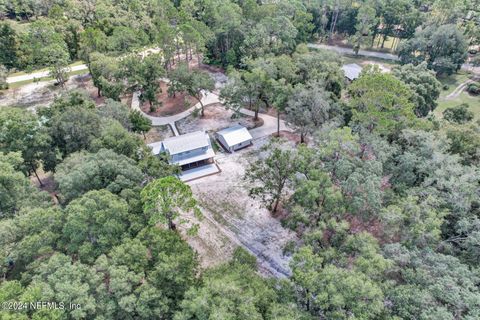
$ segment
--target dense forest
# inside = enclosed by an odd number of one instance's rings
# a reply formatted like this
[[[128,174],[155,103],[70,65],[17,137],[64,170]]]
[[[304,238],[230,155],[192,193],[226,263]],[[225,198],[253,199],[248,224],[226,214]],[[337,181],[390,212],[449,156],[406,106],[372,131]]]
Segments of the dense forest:
[[[32,112],[13,106],[0,109],[0,319],[410,319],[429,320],[480,319],[480,121],[466,104],[446,108],[441,119],[432,115],[437,106],[444,79],[466,67],[479,66],[480,33],[480,2],[476,0],[281,0],[277,1],[233,0],[0,0],[0,89],[6,86],[7,73],[47,68],[60,87],[69,79],[69,64],[85,61],[98,95],[106,99],[100,108],[85,92],[64,90],[50,106]],[[259,275],[255,256],[239,245],[229,262],[207,269],[200,268],[199,257],[179,230],[184,212],[202,219],[200,207],[189,186],[175,177],[180,169],[168,163],[165,158],[152,155],[143,138],[153,123],[120,101],[125,93],[140,92],[140,98],[154,109],[163,107],[157,99],[160,78],[170,78],[169,95],[185,92],[201,103],[202,92],[214,90],[214,83],[207,73],[190,67],[189,60],[225,69],[229,79],[219,93],[228,109],[247,108],[258,114],[263,109],[286,121],[298,137],[297,144],[273,137],[262,149],[258,160],[249,164],[243,180],[251,186],[248,193],[281,219],[283,227],[294,231],[300,240],[283,249],[290,257],[291,277],[276,279]],[[341,57],[327,50],[308,48],[308,42],[333,43],[341,38],[356,51],[374,47],[383,52],[390,38],[400,61],[388,74],[375,67],[365,67],[358,80],[345,82]],[[81,308],[32,308],[28,303],[37,301],[74,303]],[[38,172],[53,173],[55,192],[42,191],[42,181]],[[472,81],[467,87],[480,106],[480,85]],[[194,223],[185,228],[188,234],[195,234],[197,227]]]

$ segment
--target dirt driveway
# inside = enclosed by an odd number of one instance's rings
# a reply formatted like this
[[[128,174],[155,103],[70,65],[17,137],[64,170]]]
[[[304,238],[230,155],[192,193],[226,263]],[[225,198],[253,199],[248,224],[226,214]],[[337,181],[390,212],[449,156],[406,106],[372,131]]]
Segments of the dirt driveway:
[[[241,245],[257,258],[259,270],[263,275],[281,278],[290,275],[289,263],[290,257],[283,254],[284,246],[291,241],[299,241],[293,232],[282,227],[280,222],[276,219],[256,200],[251,199],[248,195],[248,186],[242,178],[246,167],[250,161],[256,161],[258,157],[253,153],[258,153],[258,148],[266,142],[268,138],[255,140],[253,146],[233,154],[222,154],[218,156],[217,162],[222,171],[221,173],[189,182],[202,210],[204,217],[200,224],[198,235],[187,240],[192,247],[199,253],[202,267],[209,267],[229,260],[235,247]]]

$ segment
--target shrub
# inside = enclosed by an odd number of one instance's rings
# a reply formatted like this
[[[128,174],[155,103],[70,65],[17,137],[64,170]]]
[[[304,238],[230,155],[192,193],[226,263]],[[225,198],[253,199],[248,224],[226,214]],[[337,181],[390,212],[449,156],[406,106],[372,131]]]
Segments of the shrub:
[[[476,95],[480,94],[480,84],[478,83],[469,83],[467,87],[467,92],[470,92],[468,93]]]
[[[458,123],[459,124],[463,124],[470,121],[474,118],[474,116],[473,112],[469,110],[469,105],[464,103],[455,107],[449,108],[446,109],[443,113],[444,119],[450,122]]]

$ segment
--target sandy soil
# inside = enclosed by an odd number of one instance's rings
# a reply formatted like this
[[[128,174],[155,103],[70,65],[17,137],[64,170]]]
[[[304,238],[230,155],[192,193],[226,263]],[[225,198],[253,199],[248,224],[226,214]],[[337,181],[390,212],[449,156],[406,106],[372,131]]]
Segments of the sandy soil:
[[[257,258],[260,273],[266,276],[283,277],[290,275],[289,263],[290,257],[283,254],[283,249],[288,242],[298,240],[293,232],[282,227],[280,222],[261,206],[259,201],[253,199],[248,196],[249,185],[242,178],[246,167],[250,161],[256,161],[259,147],[265,143],[268,139],[260,139],[255,141],[253,146],[232,154],[219,155],[216,160],[222,171],[221,173],[189,182],[202,210],[204,217],[200,224],[198,236],[187,238],[188,243],[199,253],[202,268],[204,268],[230,260],[234,247],[241,245]]]
[[[141,105],[141,109],[146,113],[153,116],[169,116],[174,115],[186,110],[197,103],[197,100],[183,93],[176,93],[175,97],[168,97],[168,86],[166,82],[161,82],[160,85],[161,92],[157,96],[158,101],[161,102],[161,105],[157,107],[155,112],[151,112],[149,103],[145,102]]]
[[[105,99],[104,97],[98,97],[97,88],[93,86],[93,83],[90,75],[78,75],[72,77],[67,81],[65,89],[55,85],[55,81],[49,81],[27,84],[17,88],[6,90],[0,97],[0,106],[13,106],[25,108],[30,110],[34,110],[39,107],[47,106],[52,103],[55,97],[67,91],[77,89],[86,91],[98,106],[104,103]],[[121,101],[127,105],[131,105],[131,92],[121,97]]]
[[[145,142],[146,144],[164,140],[165,139],[173,136],[173,132],[172,131],[168,125],[164,125],[166,126],[156,126],[152,127],[150,131],[146,133],[146,137]]]
[[[247,116],[240,114],[236,115],[232,118],[234,111],[226,109],[222,104],[216,103],[217,104],[212,104],[205,107],[205,115],[201,118],[199,113],[198,115],[193,114],[181,120],[176,122],[177,127],[180,133],[183,134],[200,130],[204,130],[210,132],[214,132],[238,123],[250,129],[263,125],[261,119],[255,122],[252,117]]]

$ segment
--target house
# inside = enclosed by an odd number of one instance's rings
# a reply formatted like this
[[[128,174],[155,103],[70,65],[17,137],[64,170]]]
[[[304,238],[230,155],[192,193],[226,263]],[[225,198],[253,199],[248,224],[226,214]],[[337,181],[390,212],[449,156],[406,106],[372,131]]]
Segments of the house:
[[[350,81],[352,81],[358,78],[359,77],[362,70],[362,68],[360,65],[353,63],[354,64],[349,64],[343,65],[341,69],[343,70],[346,78]]]
[[[215,155],[210,139],[207,133],[203,131],[198,131],[190,133],[168,138],[163,141],[149,144],[150,147],[155,155],[165,152],[169,157],[169,163],[174,164],[181,166],[182,170],[187,170],[214,163],[213,159]]]
[[[231,127],[230,127],[217,132],[216,134],[216,138],[225,150],[232,152],[248,146],[252,144],[252,137],[248,130],[244,127],[240,125],[236,125]]]

